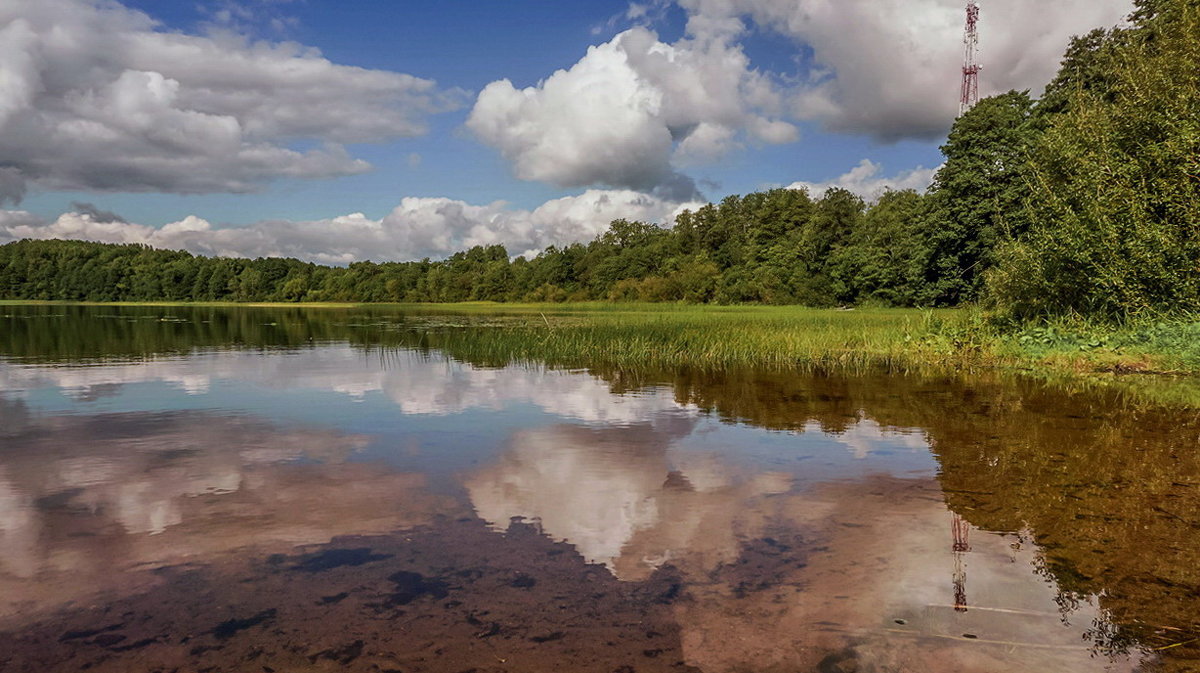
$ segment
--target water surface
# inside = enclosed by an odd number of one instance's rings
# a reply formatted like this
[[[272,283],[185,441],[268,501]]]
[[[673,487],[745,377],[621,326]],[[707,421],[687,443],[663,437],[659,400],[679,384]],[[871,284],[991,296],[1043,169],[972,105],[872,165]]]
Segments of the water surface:
[[[835,376],[793,372],[557,370],[536,362],[505,365],[434,347],[445,330],[503,329],[504,318],[465,320],[374,310],[0,307],[0,671],[703,671],[1191,671],[1200,668],[1200,420],[1194,411],[1134,404],[1115,393],[1068,390],[1007,376]]]

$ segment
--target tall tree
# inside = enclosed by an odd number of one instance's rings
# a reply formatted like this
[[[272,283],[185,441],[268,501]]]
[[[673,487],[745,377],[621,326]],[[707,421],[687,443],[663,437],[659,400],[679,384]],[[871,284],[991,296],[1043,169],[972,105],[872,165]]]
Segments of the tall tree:
[[[1034,103],[1027,92],[1012,91],[982,101],[956,121],[942,150],[946,161],[934,178],[930,215],[927,221],[930,252],[924,274],[932,302],[941,305],[952,305],[976,299],[981,291],[984,274],[994,263],[994,249],[1000,241],[1019,236],[1027,226],[1019,208],[1026,186],[1029,151],[1038,134],[1029,122]]]

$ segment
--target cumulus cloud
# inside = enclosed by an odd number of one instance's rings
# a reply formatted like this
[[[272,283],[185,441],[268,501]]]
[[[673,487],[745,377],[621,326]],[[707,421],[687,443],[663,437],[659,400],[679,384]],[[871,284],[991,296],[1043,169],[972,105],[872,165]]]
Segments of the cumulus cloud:
[[[864,158],[859,164],[846,173],[828,181],[814,183],[801,181],[792,183],[788,188],[793,189],[806,189],[815,197],[823,196],[830,188],[843,188],[869,200],[876,198],[889,189],[896,190],[913,189],[922,192],[929,187],[938,169],[919,167],[901,172],[891,177],[881,176],[882,165]]]
[[[607,43],[590,48],[584,57],[570,69],[558,71],[536,86],[519,90],[508,80],[493,81],[480,93],[466,125],[481,141],[498,149],[513,165],[517,177],[568,187],[598,185],[652,192],[680,201],[697,197],[694,182],[677,170],[675,159],[685,163],[717,159],[747,139],[765,143],[793,142],[798,136],[797,128],[777,117],[783,112],[783,98],[770,78],[752,68],[741,47],[723,39],[683,39],[673,44],[662,43],[654,32],[640,27],[623,32]]]
[[[253,191],[276,177],[317,178],[361,173],[371,166],[349,155],[342,143],[373,141],[422,134],[426,116],[453,107],[459,93],[439,90],[434,82],[399,73],[335,65],[314,50],[290,43],[251,42],[230,33],[199,36],[163,31],[150,17],[116,3],[93,0],[8,0],[0,5],[0,201],[18,202],[28,185],[52,189],[185,193]]]
[[[685,37],[668,45],[646,26],[658,21],[669,0],[630,3],[622,19],[640,24],[591,49],[569,69],[559,70],[535,86],[519,89],[507,80],[493,81],[479,94],[466,126],[511,162],[517,177],[566,187],[603,186],[650,191],[678,199],[695,197],[696,185],[682,170],[719,159],[749,142],[775,144],[794,142],[800,137],[795,121],[816,121],[828,130],[869,135],[886,142],[906,138],[932,139],[944,134],[955,117],[962,56],[963,2],[953,0],[675,0],[688,16]],[[1131,8],[1131,0],[1011,0],[983,7],[984,94],[1027,88],[1038,92],[1052,76],[1071,35],[1119,22]],[[752,30],[772,31],[793,39],[798,55],[812,53],[800,75],[763,72],[754,68],[741,45]]]
[[[53,220],[45,220],[25,211],[0,211],[0,244],[19,239],[77,239],[111,243],[138,243],[166,249],[184,249],[196,254],[237,257],[288,256],[321,263],[342,264],[365,260],[385,261],[440,258],[476,245],[503,245],[513,254],[533,254],[548,246],[589,240],[606,230],[611,220],[622,218],[652,222],[670,222],[681,209],[698,207],[698,203],[680,204],[635,192],[622,190],[590,190],[582,194],[552,200],[533,210],[510,209],[503,201],[481,206],[446,198],[405,198],[386,217],[376,220],[359,213],[312,221],[268,220],[246,227],[220,227],[194,215],[160,227],[125,222],[93,209],[66,213]]]
[[[943,135],[956,114],[962,58],[963,0],[677,0],[689,15],[688,29],[691,34],[729,40],[746,30],[745,20],[788,36],[812,49],[814,62],[808,79],[796,87],[791,98],[792,112],[797,118],[817,120],[831,130],[869,134],[888,141],[906,137],[933,138]],[[1007,0],[1001,3],[983,0],[981,24],[982,63],[981,94],[988,95],[1014,89],[1032,89],[1036,94],[1051,79],[1071,36],[1116,24],[1133,9],[1131,0]]]

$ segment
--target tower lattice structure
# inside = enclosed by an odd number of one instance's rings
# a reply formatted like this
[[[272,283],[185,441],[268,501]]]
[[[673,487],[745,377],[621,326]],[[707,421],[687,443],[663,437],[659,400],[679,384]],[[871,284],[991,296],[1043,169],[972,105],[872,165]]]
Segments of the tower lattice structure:
[[[978,62],[979,41],[978,28],[980,9],[978,4],[972,1],[967,3],[966,12],[966,26],[964,38],[964,60],[959,112],[960,116],[970,109],[979,101],[979,73],[982,67]]]

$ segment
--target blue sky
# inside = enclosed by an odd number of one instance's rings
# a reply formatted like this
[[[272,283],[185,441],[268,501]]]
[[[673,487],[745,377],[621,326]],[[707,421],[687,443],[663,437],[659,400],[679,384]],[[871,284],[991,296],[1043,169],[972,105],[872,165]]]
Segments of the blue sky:
[[[288,254],[335,263],[364,258],[436,257],[468,244],[502,242],[516,253],[591,236],[615,215],[666,221],[681,207],[774,186],[846,186],[869,198],[885,186],[924,188],[940,160],[939,144],[954,117],[963,14],[960,0],[794,0],[511,0],[507,1],[361,0],[14,0],[0,11],[0,34],[10,46],[0,57],[17,104],[0,112],[0,191],[0,241],[21,237],[75,237],[181,247],[205,254]],[[1070,35],[1118,21],[1128,10],[1128,0],[1061,0],[1048,10],[1037,0],[984,1],[984,93],[1045,85]],[[53,35],[78,35],[66,48]],[[295,68],[308,69],[299,82],[291,80]]]

